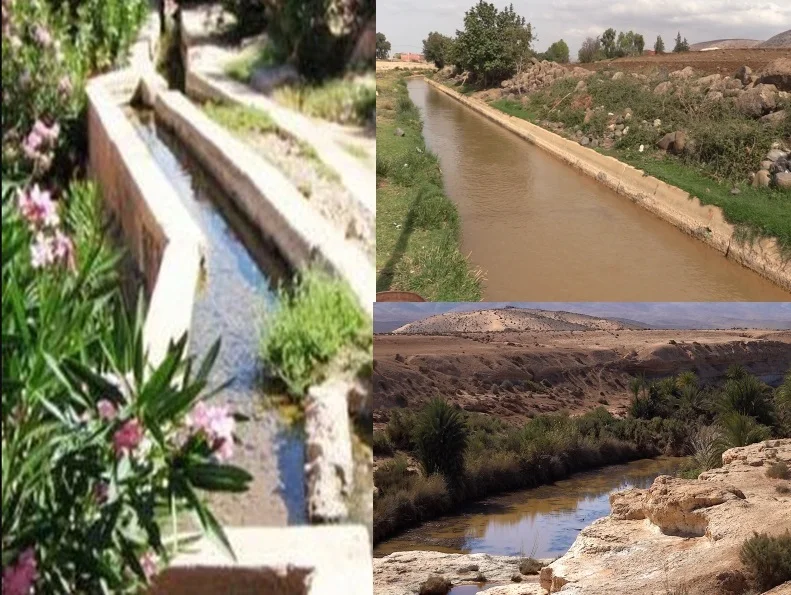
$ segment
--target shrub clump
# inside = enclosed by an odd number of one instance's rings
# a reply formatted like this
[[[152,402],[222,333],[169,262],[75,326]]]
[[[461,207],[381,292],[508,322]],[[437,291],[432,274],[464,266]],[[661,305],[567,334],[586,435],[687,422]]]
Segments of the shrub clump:
[[[771,589],[791,579],[791,533],[787,529],[784,534],[774,537],[764,533],[756,533],[743,543],[740,553],[740,558],[752,578],[755,585],[763,591]]]
[[[460,479],[463,472],[464,453],[467,441],[465,424],[461,412],[443,399],[435,397],[423,410],[418,417],[414,433],[415,450],[426,475],[440,473],[451,483],[455,483]]]
[[[779,461],[769,466],[769,467],[766,471],[766,477],[774,479],[791,479],[791,472],[787,464],[783,461]]]
[[[278,303],[268,310],[260,346],[261,357],[286,387],[293,397],[301,398],[310,384],[321,380],[330,361],[343,350],[369,350],[371,342],[371,323],[365,313],[361,311],[353,294],[346,283],[316,268],[309,268],[300,273],[292,289],[281,288],[278,293]]]

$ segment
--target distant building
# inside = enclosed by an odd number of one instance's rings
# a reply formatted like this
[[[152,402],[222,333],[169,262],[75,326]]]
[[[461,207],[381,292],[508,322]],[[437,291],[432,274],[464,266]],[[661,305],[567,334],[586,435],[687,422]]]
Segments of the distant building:
[[[423,54],[411,53],[401,53],[400,56],[401,61],[408,62],[424,62]]]
[[[655,55],[657,51],[648,49],[643,51],[643,55]]]

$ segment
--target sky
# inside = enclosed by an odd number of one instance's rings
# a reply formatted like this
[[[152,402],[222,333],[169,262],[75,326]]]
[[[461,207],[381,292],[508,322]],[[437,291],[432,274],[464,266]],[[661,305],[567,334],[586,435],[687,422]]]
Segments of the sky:
[[[388,332],[409,322],[450,311],[465,311],[504,307],[510,305],[526,308],[566,311],[604,317],[624,318],[663,328],[729,328],[738,327],[791,329],[791,302],[778,303],[700,302],[633,302],[629,303],[607,302],[574,303],[570,302],[508,302],[486,303],[389,303],[374,303],[374,326],[376,332]]]
[[[657,36],[662,35],[667,50],[671,49],[678,30],[691,44],[710,40],[735,38],[764,40],[791,28],[791,2],[767,0],[616,0],[605,1],[584,0],[514,0],[514,9],[531,23],[538,40],[533,47],[538,51],[545,51],[551,43],[563,38],[569,46],[571,57],[575,59],[582,41],[588,36],[596,37],[609,27],[643,34],[647,48],[652,48]],[[422,42],[432,30],[451,36],[463,26],[464,13],[478,0],[377,0],[377,31],[385,34],[392,45],[391,54],[398,52],[422,52]],[[502,0],[493,0],[499,10],[509,4]]]

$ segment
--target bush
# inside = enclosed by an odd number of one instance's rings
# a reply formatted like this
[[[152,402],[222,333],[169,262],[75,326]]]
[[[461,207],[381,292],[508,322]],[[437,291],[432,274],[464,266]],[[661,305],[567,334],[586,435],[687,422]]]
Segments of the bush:
[[[441,398],[435,398],[422,410],[417,419],[414,432],[415,450],[426,475],[441,473],[452,485],[457,483],[461,478],[463,471],[464,452],[466,447],[466,427],[460,411]]]
[[[373,441],[372,445],[374,454],[379,455],[391,455],[394,451],[393,446],[386,433],[379,431],[375,431],[373,434]]]
[[[533,575],[538,574],[543,566],[541,562],[532,557],[528,557],[521,560],[519,564],[519,570],[521,574],[526,575]]]
[[[222,462],[231,456],[234,443],[232,418],[228,409],[203,404],[207,379],[220,347],[217,342],[199,367],[186,354],[186,336],[171,346],[162,363],[148,362],[144,351],[142,298],[135,313],[129,316],[120,293],[116,267],[120,256],[108,247],[101,224],[98,195],[92,186],[76,183],[54,204],[38,194],[38,206],[49,204],[46,219],[28,204],[33,189],[3,182],[2,222],[2,317],[3,335],[2,464],[4,473],[2,510],[4,585],[12,577],[34,587],[36,593],[136,592],[176,550],[164,544],[160,522],[189,511],[196,512],[203,528],[230,549],[221,529],[196,490],[245,491],[251,478],[245,471]]]
[[[279,87],[275,90],[274,95],[279,102],[312,116],[345,124],[354,124],[363,125],[372,120],[376,106],[376,93],[375,84],[364,79],[337,79],[315,85]]]
[[[341,350],[353,348],[369,349],[371,341],[370,321],[360,309],[354,296],[345,283],[316,268],[309,268],[299,274],[293,289],[281,288],[278,293],[278,303],[270,308],[266,315],[265,326],[260,345],[260,351],[262,358],[285,385],[292,396],[301,399],[310,384],[321,381],[327,365]]]
[[[766,477],[774,479],[791,479],[791,473],[787,464],[782,461],[778,461],[769,466],[766,472]]]
[[[264,0],[223,0],[222,3],[224,9],[232,14],[236,17],[236,28],[238,33],[242,35],[248,35],[262,32],[266,24],[266,4]]]
[[[395,448],[402,450],[412,450],[414,444],[412,435],[414,428],[414,414],[408,410],[402,409],[395,409],[391,411],[385,431],[390,441]]]
[[[764,533],[760,534],[756,533],[743,544],[740,553],[740,558],[755,584],[763,591],[771,589],[791,579],[791,532],[787,531],[783,534],[774,538]]]

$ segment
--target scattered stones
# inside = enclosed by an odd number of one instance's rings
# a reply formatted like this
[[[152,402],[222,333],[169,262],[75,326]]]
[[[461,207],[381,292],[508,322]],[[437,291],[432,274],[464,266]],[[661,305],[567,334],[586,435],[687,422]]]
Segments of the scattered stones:
[[[694,71],[695,70],[688,66],[681,70],[672,72],[669,74],[669,78],[674,79],[686,80],[690,78],[694,75]]]

